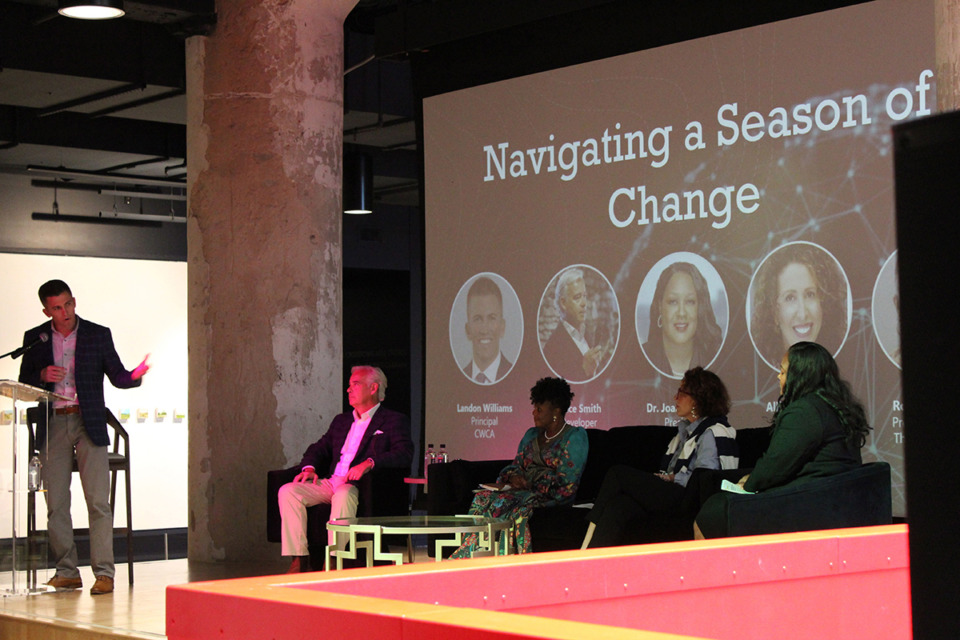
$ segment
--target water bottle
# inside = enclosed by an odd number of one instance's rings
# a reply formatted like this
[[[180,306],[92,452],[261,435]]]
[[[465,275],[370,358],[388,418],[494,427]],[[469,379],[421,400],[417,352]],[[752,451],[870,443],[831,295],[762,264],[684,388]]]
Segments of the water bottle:
[[[34,455],[30,460],[28,466],[28,490],[32,492],[38,491],[40,489],[41,481],[41,463],[37,455]]]
[[[428,445],[424,458],[424,477],[428,476],[427,475],[429,465],[435,462],[435,455],[432,443]]]
[[[435,460],[435,462],[442,463],[448,462],[448,455],[445,446],[445,444],[441,444]]]

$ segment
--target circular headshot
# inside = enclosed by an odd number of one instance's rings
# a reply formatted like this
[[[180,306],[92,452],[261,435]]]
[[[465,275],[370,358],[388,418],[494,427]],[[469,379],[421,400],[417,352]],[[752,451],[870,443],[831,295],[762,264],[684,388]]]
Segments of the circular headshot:
[[[845,341],[852,319],[852,297],[848,279],[838,260],[824,248],[810,242],[793,242],[781,246],[767,255],[755,271],[748,290],[746,305],[748,332],[757,354],[772,368],[779,371],[782,356],[790,346],[801,341],[817,342],[835,355],[839,352]]]
[[[477,385],[492,385],[503,379],[513,367],[519,354],[523,338],[523,317],[518,296],[510,284],[502,277],[495,273],[483,272],[468,279],[460,289],[452,305],[449,324],[449,335],[452,354],[463,374]]]
[[[681,380],[686,371],[697,366],[707,368],[714,362],[724,343],[729,324],[729,303],[726,288],[719,274],[711,263],[701,256],[688,252],[677,252],[660,259],[647,274],[638,292],[635,313],[637,336],[642,350],[649,363],[664,376]]]
[[[876,338],[885,355],[897,368],[901,367],[898,278],[897,271],[897,253],[895,250],[888,258],[883,265],[874,284],[871,306],[872,323]]]
[[[578,264],[566,267],[551,278],[542,295],[538,312],[538,342],[545,361],[554,374],[572,383],[588,382],[601,375],[609,364],[617,348],[620,331],[620,309],[612,285],[600,271],[588,265]]]

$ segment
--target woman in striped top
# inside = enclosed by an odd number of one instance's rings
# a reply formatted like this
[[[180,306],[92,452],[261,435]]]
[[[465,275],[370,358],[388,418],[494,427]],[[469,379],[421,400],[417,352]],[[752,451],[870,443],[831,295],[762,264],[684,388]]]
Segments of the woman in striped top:
[[[685,372],[675,397],[676,413],[679,418],[678,433],[670,442],[662,460],[660,473],[654,474],[624,465],[614,466],[607,472],[593,507],[587,517],[590,524],[581,548],[612,546],[622,543],[630,523],[636,519],[678,513],[684,501],[686,485],[693,471],[698,468],[719,469],[735,469],[738,463],[738,450],[735,431],[725,418],[731,406],[727,389],[717,375],[698,366]]]

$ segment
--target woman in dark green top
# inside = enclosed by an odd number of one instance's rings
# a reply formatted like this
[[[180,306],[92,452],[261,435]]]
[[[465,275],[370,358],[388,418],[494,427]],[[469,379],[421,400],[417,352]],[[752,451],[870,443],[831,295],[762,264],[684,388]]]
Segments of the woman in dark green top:
[[[739,485],[746,491],[754,492],[840,473],[857,468],[861,465],[860,449],[865,443],[869,428],[863,407],[853,395],[847,383],[841,379],[836,362],[827,350],[817,343],[799,342],[789,348],[782,361],[779,376],[781,395],[773,420],[774,426],[769,447],[749,474],[740,479]],[[695,528],[697,537],[717,537],[725,535],[726,494],[720,492],[706,501],[696,519]]]

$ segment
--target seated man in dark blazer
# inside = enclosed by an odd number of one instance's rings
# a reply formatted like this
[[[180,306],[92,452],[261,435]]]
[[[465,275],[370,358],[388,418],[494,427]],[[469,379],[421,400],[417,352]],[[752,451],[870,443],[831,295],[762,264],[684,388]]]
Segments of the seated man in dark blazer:
[[[401,468],[411,466],[413,448],[408,418],[402,414],[382,407],[380,403],[384,398],[387,385],[386,377],[380,368],[368,366],[359,366],[352,369],[347,391],[349,402],[354,411],[337,415],[322,438],[307,449],[301,461],[301,471],[293,481],[280,487],[278,497],[281,520],[281,535],[282,555],[291,557],[290,573],[309,570],[306,508],[317,504],[330,503],[330,520],[353,517],[357,511],[358,493],[355,483],[376,465]],[[334,543],[332,535],[328,542]]]

